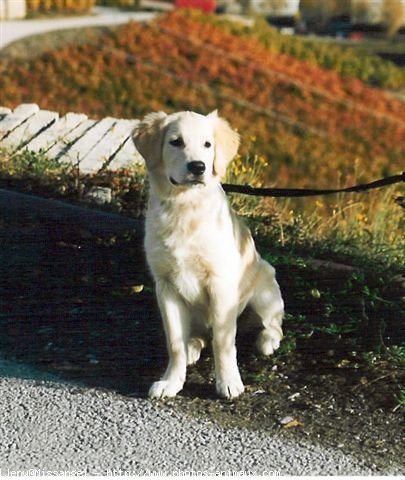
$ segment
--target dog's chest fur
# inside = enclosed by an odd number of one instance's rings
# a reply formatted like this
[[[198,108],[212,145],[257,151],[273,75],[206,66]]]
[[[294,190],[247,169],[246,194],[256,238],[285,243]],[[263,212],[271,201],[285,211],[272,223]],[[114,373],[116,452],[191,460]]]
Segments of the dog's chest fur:
[[[209,286],[215,278],[229,278],[235,265],[238,265],[237,259],[238,253],[233,240],[232,229],[232,223],[227,203],[214,196],[207,201],[207,197],[195,195],[159,203],[152,200],[149,206],[146,225],[146,238],[148,263],[156,280],[165,280],[173,284],[186,301],[193,303],[204,302]],[[235,271],[234,278],[238,275]]]

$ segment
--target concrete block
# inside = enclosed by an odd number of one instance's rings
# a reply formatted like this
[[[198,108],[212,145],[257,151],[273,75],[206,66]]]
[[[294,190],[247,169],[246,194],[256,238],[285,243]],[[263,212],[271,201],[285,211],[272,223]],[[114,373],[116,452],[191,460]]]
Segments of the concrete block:
[[[39,111],[38,105],[34,104],[23,104],[15,108],[13,112],[5,116],[0,122],[0,147],[2,144],[2,139],[12,132],[16,128],[37,112]]]
[[[84,114],[68,113],[66,115],[53,123],[50,127],[43,131],[29,142],[24,148],[31,151],[37,152],[41,149],[44,153],[57,143],[62,141],[68,134],[86,120],[88,116]]]
[[[117,152],[130,136],[133,129],[137,122],[132,120],[117,120],[115,124],[112,127],[96,146],[92,149],[80,163],[79,169],[85,173],[90,173],[99,171],[104,165],[108,163],[112,156]]]
[[[12,131],[6,138],[2,140],[2,145],[14,151],[28,142],[33,138],[41,131],[56,121],[59,117],[58,113],[45,110],[40,110]]]
[[[60,158],[62,155],[66,155],[67,151],[73,146],[76,141],[84,135],[86,131],[93,127],[97,122],[94,120],[89,120],[89,119],[82,122],[61,139],[56,142],[47,152],[48,158]],[[73,163],[77,164],[79,162],[77,160]]]
[[[80,163],[85,157],[101,140],[108,131],[112,127],[116,120],[111,117],[107,117],[93,124],[94,125],[85,132],[64,154],[60,156],[60,160],[75,164]]]

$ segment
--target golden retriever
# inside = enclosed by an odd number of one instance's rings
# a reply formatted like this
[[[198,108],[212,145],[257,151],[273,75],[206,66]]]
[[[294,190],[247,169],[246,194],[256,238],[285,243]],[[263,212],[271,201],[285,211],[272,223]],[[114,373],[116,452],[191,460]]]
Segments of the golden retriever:
[[[207,344],[211,329],[217,392],[221,397],[232,398],[239,396],[244,390],[237,363],[235,340],[238,317],[249,303],[260,322],[260,332],[256,344],[260,353],[268,355],[278,348],[282,337],[281,328],[284,306],[274,269],[257,252],[250,232],[231,209],[220,183],[228,164],[236,154],[239,146],[239,136],[216,111],[206,116],[187,111],[168,115],[162,112],[148,114],[134,130],[133,139],[136,147],[145,160],[150,182],[150,192],[146,220],[145,247],[147,260],[156,284],[156,294],[164,326],[169,356],[168,366],[161,380],[152,384],[149,393],[150,397],[174,397],[183,387],[186,376],[186,367],[199,359],[201,351]]]

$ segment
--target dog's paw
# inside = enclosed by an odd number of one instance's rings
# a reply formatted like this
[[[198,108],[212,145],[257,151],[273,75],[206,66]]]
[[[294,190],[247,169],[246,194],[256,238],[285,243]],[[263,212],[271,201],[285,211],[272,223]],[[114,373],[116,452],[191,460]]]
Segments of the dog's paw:
[[[260,333],[256,342],[256,346],[259,353],[263,355],[268,356],[272,354],[279,348],[280,344],[283,337],[281,329],[265,329]]]
[[[224,380],[220,379],[216,381],[216,390],[219,396],[224,398],[231,399],[236,398],[244,392],[244,386],[240,377],[235,379]]]
[[[159,380],[161,381],[154,382],[151,387],[149,391],[149,398],[159,398],[161,399],[166,398],[175,397],[179,391],[183,388],[183,383],[164,380]]]
[[[187,365],[192,365],[196,363],[199,359],[201,354],[202,349],[205,347],[205,342],[202,338],[194,337],[192,338],[191,338],[187,346]]]

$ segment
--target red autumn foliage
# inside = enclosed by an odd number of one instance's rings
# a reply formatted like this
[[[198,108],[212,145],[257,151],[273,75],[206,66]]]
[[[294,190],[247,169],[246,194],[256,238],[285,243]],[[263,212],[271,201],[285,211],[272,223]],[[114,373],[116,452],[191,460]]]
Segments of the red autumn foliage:
[[[24,102],[37,102],[41,107],[63,112],[74,111],[100,117],[111,115],[136,119],[150,111],[160,109],[170,111],[189,109],[205,113],[217,108],[241,133],[245,140],[256,136],[256,153],[267,155],[269,162],[268,180],[277,178],[278,185],[335,185],[340,174],[353,175],[356,163],[364,180],[399,171],[405,148],[405,110],[402,103],[356,79],[340,77],[337,73],[283,54],[275,53],[255,39],[242,38],[208,22],[201,21],[177,10],[150,25],[131,23],[102,38],[98,45],[72,46],[49,52],[34,60],[26,62],[8,62],[0,66],[0,86],[3,104],[13,107]]]

